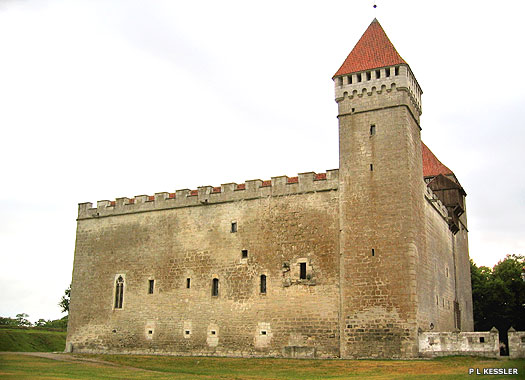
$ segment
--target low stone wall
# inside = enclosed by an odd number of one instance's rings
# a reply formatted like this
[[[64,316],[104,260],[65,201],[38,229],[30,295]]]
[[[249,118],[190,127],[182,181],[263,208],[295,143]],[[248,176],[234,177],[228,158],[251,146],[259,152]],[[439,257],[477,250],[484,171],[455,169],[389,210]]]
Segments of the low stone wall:
[[[487,332],[419,332],[419,352],[422,357],[433,357],[455,355],[465,355],[491,357],[499,357],[499,334],[497,328],[493,328]]]
[[[508,331],[508,342],[509,358],[525,358],[525,331],[517,331],[511,327]]]

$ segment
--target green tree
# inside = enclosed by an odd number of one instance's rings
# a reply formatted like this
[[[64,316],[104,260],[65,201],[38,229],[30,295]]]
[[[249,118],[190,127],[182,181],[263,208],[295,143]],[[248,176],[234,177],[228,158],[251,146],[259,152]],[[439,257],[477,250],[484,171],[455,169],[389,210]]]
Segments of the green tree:
[[[61,308],[63,313],[69,312],[70,297],[71,291],[71,283],[68,288],[65,291],[65,292],[60,301],[58,304]]]
[[[28,327],[32,326],[31,322],[27,319],[29,316],[28,314],[24,313],[20,313],[15,316],[16,322],[17,320],[17,325],[23,327]]]
[[[471,271],[474,315],[474,326],[476,331],[486,331],[494,326],[499,330],[500,334],[506,335],[507,330],[512,326],[518,330],[525,330],[525,282],[521,276],[525,263],[524,257],[520,255],[508,255],[495,265],[493,269],[486,267],[477,267],[475,263],[471,260]]]

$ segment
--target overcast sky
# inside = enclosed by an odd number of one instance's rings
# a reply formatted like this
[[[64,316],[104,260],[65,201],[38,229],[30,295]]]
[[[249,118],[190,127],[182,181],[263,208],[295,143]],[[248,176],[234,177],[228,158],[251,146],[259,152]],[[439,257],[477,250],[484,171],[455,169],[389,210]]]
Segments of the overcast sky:
[[[61,318],[58,301],[71,280],[78,203],[166,191],[258,179],[310,171],[321,172],[338,167],[338,134],[332,77],[374,17],[378,19],[400,54],[409,64],[423,90],[422,138],[439,159],[454,171],[467,192],[470,254],[477,264],[492,266],[509,253],[525,253],[525,179],[523,175],[525,120],[525,52],[523,48],[525,1],[379,1],[375,11],[371,1],[173,1],[118,1],[0,0],[0,109],[2,184],[0,191],[0,317],[26,312],[32,320]]]

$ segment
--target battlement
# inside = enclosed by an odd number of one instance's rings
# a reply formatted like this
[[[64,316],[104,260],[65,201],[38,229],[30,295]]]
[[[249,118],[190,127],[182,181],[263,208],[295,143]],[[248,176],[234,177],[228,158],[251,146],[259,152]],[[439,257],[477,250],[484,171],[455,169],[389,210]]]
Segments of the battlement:
[[[370,97],[373,93],[380,94],[384,92],[388,93],[394,90],[403,91],[407,91],[413,106],[418,113],[418,117],[422,112],[421,99],[422,91],[418,83],[408,65],[398,65],[353,73],[339,76],[334,78],[335,86],[335,98],[338,103],[345,98],[352,99],[356,97],[362,97],[366,94]]]
[[[441,202],[437,196],[430,188],[430,187],[425,186],[425,195],[424,193],[425,198],[434,208],[447,222],[449,216],[448,211],[445,205]]]
[[[272,177],[271,180],[263,181],[258,179],[247,181],[243,184],[231,183],[223,184],[219,187],[207,186],[200,187],[196,190],[183,189],[177,190],[173,193],[165,192],[156,193],[152,196],[140,195],[133,198],[122,197],[113,201],[107,200],[99,200],[95,209],[92,202],[80,203],[78,209],[78,219],[86,219],[133,213],[175,208],[198,206],[276,196],[280,196],[323,191],[337,190],[339,183],[339,170],[335,169],[322,173],[307,172],[299,174],[295,177],[282,176]]]

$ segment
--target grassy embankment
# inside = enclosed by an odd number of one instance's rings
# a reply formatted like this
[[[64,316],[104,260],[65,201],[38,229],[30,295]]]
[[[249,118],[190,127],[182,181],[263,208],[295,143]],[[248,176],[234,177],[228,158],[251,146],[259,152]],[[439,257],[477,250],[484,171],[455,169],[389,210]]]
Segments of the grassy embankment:
[[[63,355],[68,361],[59,361],[37,357],[32,357],[14,353],[0,355],[0,378],[21,380],[28,379],[35,380],[52,379],[56,380],[69,379],[107,379],[146,380],[150,379],[161,380],[223,380],[228,379],[245,380],[289,380],[384,379],[430,379],[435,380],[472,379],[473,375],[468,375],[469,368],[518,368],[519,376],[488,376],[492,379],[510,379],[525,378],[525,360],[496,360],[466,357],[453,357],[430,360],[402,361],[390,360],[302,360],[280,359],[257,359],[190,357],[113,355]],[[105,362],[86,362],[86,360],[99,360]],[[78,357],[78,362],[69,361]]]
[[[33,328],[0,328],[0,351],[25,352],[45,352],[62,351],[65,349],[66,333],[65,331],[52,331]]]

